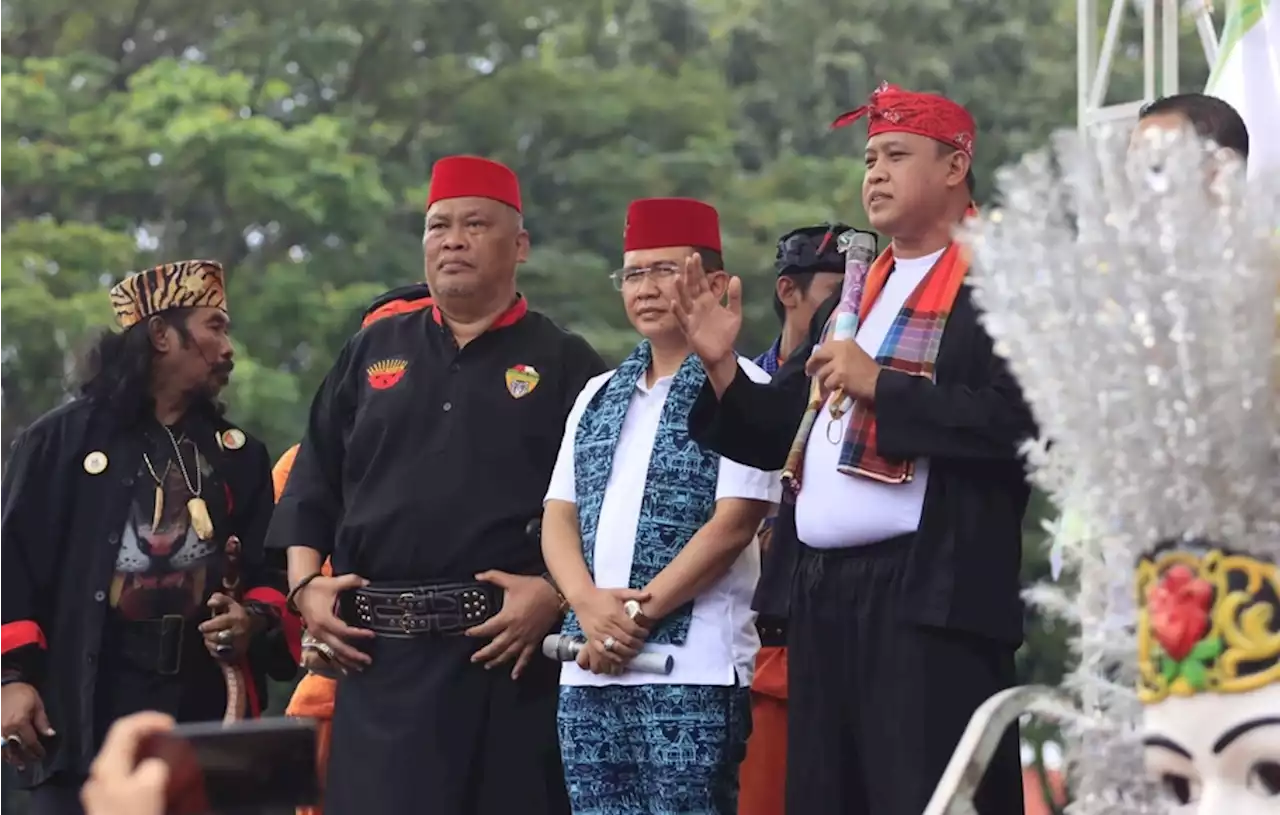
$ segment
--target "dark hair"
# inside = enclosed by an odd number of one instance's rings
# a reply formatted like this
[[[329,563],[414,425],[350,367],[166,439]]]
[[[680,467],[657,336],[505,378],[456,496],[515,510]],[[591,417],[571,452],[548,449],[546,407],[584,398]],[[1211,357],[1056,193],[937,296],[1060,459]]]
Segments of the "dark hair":
[[[797,287],[802,295],[806,296],[815,278],[815,272],[811,271],[801,272],[789,273],[785,276],[795,281]],[[785,307],[778,296],[776,286],[775,287],[773,297],[773,305],[774,311],[780,323],[784,323],[786,318],[786,312]]]
[[[725,270],[723,256],[720,252],[704,247],[694,247],[694,251],[699,255],[705,272],[718,272]]]
[[[74,383],[77,395],[105,406],[126,423],[142,420],[154,410],[151,382],[152,369],[157,353],[151,340],[146,319],[120,332],[106,330],[94,340],[81,360]],[[170,309],[154,316],[175,328],[184,348],[194,341],[187,324],[192,310],[188,308]],[[219,415],[223,407],[213,400],[205,399],[193,406]]]
[[[1143,107],[1139,114],[1139,120],[1158,114],[1179,114],[1187,119],[1201,138],[1211,140],[1220,147],[1234,150],[1247,160],[1249,152],[1249,136],[1246,124],[1234,107],[1218,98],[1198,93],[1184,93],[1161,98]]]

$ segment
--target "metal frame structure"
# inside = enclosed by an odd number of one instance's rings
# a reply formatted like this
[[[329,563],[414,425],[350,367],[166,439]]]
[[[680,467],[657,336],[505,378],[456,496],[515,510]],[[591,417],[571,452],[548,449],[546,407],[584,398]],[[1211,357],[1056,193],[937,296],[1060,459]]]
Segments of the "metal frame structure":
[[[1111,0],[1106,27],[1100,43],[1097,34],[1099,0],[1077,0],[1077,92],[1078,128],[1084,135],[1103,123],[1135,120],[1143,106],[1159,97],[1179,93],[1179,25],[1183,12],[1194,19],[1208,64],[1212,66],[1217,60],[1218,38],[1212,18],[1213,9],[1211,0],[1187,0],[1181,9],[1178,0]],[[1120,46],[1120,31],[1128,7],[1142,15],[1143,97],[1136,101],[1106,104],[1114,59]]]

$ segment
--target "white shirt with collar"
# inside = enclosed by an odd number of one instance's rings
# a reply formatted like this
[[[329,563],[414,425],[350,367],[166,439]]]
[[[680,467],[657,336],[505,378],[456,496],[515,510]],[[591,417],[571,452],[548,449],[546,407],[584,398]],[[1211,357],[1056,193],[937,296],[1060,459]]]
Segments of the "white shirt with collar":
[[[750,685],[756,652],[760,648],[751,601],[760,573],[760,551],[754,539],[720,580],[695,599],[688,634],[683,646],[648,644],[644,650],[673,656],[674,668],[668,676],[628,672],[618,676],[596,675],[571,662],[562,665],[561,685],[578,686],[673,684],[725,686]],[[638,380],[619,436],[599,518],[593,558],[596,587],[625,589],[629,584],[635,542],[647,472],[664,405],[674,377],[663,377],[648,387],[643,376]],[[610,371],[591,379],[580,393],[570,413],[546,499],[575,503],[574,443],[579,423],[587,404],[614,372]],[[779,473],[758,471],[721,457],[715,499],[739,498],[777,503],[781,495]],[[751,361],[739,357],[739,364],[752,381],[769,382],[769,376]]]
[[[848,411],[833,424],[827,406],[823,406],[806,444],[795,510],[797,536],[802,543],[813,548],[832,549],[870,544],[919,530],[930,465],[927,458],[916,459],[912,481],[901,484],[887,484],[860,476],[841,473],[837,468],[852,411]],[[896,259],[895,266],[870,311],[859,324],[855,340],[858,346],[874,358],[878,355],[894,321],[909,297],[923,281],[945,250],[921,258]]]

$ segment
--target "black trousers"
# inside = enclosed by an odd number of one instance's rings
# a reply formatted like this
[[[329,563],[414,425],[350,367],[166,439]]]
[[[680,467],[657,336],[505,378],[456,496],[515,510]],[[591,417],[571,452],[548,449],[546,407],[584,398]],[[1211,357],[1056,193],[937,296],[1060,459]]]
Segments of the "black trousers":
[[[78,777],[70,777],[63,774],[58,774],[31,790],[28,809],[29,815],[85,815],[78,795],[85,779]]]
[[[909,536],[866,546],[835,550],[803,548],[792,590],[788,639],[789,681],[786,803],[788,815],[919,815],[923,812],[974,710],[993,694],[1015,684],[1013,648],[972,634],[921,626],[904,618],[899,588]],[[1023,815],[1019,738],[1016,727],[1006,734],[975,800],[980,815]]]
[[[569,815],[570,807],[564,779],[556,725],[559,665],[538,655],[518,681],[510,678],[511,664],[488,671],[469,660],[483,642],[465,637],[376,638],[369,647],[374,663],[363,672],[344,677],[338,683],[323,809],[326,815],[392,815],[428,811],[436,815]]]

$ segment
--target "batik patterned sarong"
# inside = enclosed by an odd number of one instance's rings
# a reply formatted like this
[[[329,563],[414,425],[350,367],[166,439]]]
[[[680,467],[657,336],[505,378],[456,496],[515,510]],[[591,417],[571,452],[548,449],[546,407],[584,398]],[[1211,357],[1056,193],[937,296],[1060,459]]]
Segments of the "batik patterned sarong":
[[[574,815],[736,815],[738,804],[738,771],[751,727],[749,689],[727,686],[658,685],[616,686],[563,686],[560,691],[558,726],[565,776]]]

